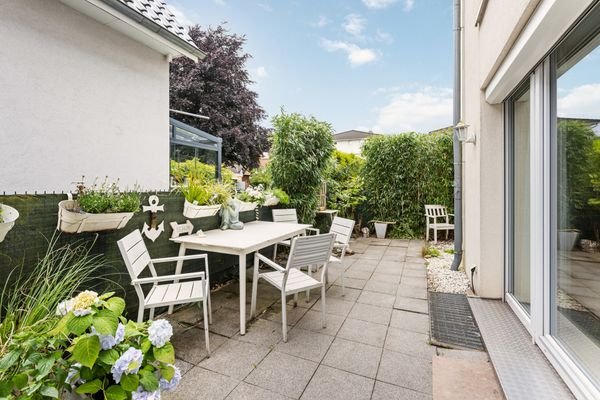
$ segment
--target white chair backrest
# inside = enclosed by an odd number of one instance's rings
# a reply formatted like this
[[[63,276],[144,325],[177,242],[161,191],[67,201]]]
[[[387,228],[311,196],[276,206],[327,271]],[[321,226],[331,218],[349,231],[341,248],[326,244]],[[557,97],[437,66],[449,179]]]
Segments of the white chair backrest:
[[[318,235],[304,236],[296,237],[292,239],[291,248],[286,269],[286,273],[292,268],[300,268],[315,265],[323,265],[327,263],[331,255],[333,246],[335,239],[335,234],[331,233]]]
[[[447,212],[446,207],[445,207],[441,205],[425,205],[425,209],[426,213],[427,216],[432,218],[441,217],[445,217],[448,215]]]
[[[272,212],[273,222],[289,223],[298,223],[297,213],[296,209],[273,209]]]
[[[334,233],[336,236],[336,242],[344,244],[348,244],[351,238],[352,233],[354,228],[355,222],[354,220],[337,217],[334,217],[330,230],[330,233]]]
[[[117,240],[118,247],[124,260],[129,273],[132,279],[136,279],[148,265],[153,276],[156,276],[156,272],[151,262],[151,259],[141,234],[139,230],[135,230],[118,241]]]

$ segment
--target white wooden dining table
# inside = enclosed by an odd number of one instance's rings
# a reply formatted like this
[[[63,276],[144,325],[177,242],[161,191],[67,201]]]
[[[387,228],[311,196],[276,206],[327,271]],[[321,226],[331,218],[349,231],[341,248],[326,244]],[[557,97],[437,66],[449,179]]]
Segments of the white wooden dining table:
[[[217,229],[204,232],[204,236],[199,236],[194,234],[172,238],[173,243],[180,243],[179,256],[183,256],[188,249],[234,255],[239,257],[240,328],[240,335],[246,334],[246,261],[247,255],[285,240],[305,233],[306,229],[312,225],[289,223],[278,223],[263,221],[245,222],[243,230],[223,230]],[[176,266],[176,274],[181,274],[183,261],[179,261]]]

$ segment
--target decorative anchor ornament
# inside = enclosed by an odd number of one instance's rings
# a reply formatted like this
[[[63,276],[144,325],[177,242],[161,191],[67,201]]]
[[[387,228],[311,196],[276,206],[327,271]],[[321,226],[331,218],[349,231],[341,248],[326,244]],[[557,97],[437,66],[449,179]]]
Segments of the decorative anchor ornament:
[[[157,195],[153,195],[149,197],[149,206],[142,206],[143,212],[150,212],[151,214],[150,226],[145,222],[142,230],[142,234],[143,234],[153,242],[157,239],[164,230],[164,220],[157,226],[156,220],[158,211],[164,212],[164,205],[159,205],[159,199]]]

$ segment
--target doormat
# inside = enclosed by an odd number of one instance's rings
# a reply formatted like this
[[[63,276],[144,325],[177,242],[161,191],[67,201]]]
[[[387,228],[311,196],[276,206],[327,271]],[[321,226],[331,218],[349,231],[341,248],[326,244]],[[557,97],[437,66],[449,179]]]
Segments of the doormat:
[[[466,296],[461,294],[456,294],[429,292],[428,300],[429,306],[431,341],[432,344],[437,346],[455,349],[464,349],[484,351],[485,349],[479,329],[474,318],[468,301]]]

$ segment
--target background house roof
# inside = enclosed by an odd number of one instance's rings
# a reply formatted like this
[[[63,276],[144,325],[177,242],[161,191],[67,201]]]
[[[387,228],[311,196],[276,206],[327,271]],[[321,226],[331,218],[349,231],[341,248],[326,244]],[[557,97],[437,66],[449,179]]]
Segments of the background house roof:
[[[125,4],[148,19],[159,25],[180,38],[197,48],[197,47],[187,32],[187,28],[178,22],[176,18],[167,5],[165,1],[161,0],[119,0],[120,2]]]
[[[334,135],[333,136],[334,141],[338,142],[339,141],[359,140],[368,138],[372,136],[379,135],[375,133],[356,130],[350,130],[348,131],[341,132]]]

